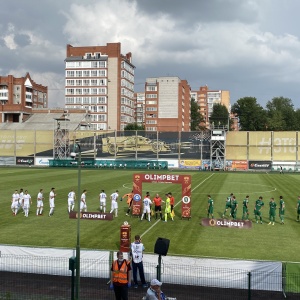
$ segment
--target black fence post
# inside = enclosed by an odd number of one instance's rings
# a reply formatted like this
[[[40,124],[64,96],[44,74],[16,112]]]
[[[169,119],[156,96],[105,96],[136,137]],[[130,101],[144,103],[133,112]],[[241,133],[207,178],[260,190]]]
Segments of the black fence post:
[[[248,275],[248,300],[251,300],[251,272],[249,272]]]
[[[75,299],[74,296],[75,278],[74,271],[75,271],[76,267],[76,257],[73,256],[69,258],[69,270],[72,271],[71,280],[71,300],[74,300]]]
[[[160,254],[158,258],[157,273],[157,280],[161,281],[161,256]]]

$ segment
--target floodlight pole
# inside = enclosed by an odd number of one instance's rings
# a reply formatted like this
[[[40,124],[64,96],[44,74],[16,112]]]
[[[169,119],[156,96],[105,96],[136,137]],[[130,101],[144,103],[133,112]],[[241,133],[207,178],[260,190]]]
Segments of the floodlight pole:
[[[80,146],[77,142],[76,144],[78,147],[79,151],[78,158],[78,186],[77,215],[77,235],[76,254],[76,290],[75,299],[79,300],[80,298],[80,218],[81,212],[80,214],[81,194],[81,150]]]

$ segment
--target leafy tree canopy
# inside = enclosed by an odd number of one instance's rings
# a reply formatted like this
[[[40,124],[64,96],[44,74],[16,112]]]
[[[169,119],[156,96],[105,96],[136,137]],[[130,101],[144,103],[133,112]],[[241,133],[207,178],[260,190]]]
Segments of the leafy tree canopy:
[[[139,125],[136,123],[129,123],[131,124],[127,124],[124,128],[125,131],[134,130],[145,130],[145,127],[143,125]]]
[[[213,106],[213,110],[209,119],[210,119],[210,123],[212,123],[216,126],[227,126],[229,123],[229,113],[225,105],[220,104],[216,104]]]
[[[201,129],[201,125],[200,125],[204,120],[204,119],[199,110],[199,106],[194,98],[192,98],[191,101],[191,131],[197,131]]]

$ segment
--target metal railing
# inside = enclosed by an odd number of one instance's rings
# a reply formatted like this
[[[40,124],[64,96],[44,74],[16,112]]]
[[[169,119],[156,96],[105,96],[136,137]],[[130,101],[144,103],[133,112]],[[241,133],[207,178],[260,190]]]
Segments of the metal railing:
[[[288,295],[288,299],[300,299],[300,274],[282,272],[250,272],[242,270],[230,270],[222,268],[212,268],[192,265],[164,264],[162,270],[162,289],[167,296],[176,298],[177,300],[220,299],[254,300],[259,299],[282,299]],[[0,257],[0,299],[29,299],[50,300],[71,299],[72,291],[72,273],[69,269],[69,258],[38,257],[11,255],[2,255]],[[115,299],[113,291],[109,290],[109,284],[110,262],[101,260],[81,259],[80,299],[94,299],[111,300]],[[147,282],[156,277],[156,263],[143,263]],[[129,288],[129,299],[142,299],[147,290],[140,285],[137,289]],[[55,274],[49,275],[49,270],[59,261],[60,268],[54,269]],[[260,287],[259,282],[264,282]]]

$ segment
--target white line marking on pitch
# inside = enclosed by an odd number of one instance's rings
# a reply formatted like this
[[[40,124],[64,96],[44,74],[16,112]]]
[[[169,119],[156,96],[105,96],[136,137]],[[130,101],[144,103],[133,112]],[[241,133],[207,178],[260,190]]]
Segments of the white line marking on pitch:
[[[161,220],[157,220],[154,224],[147,229],[142,235],[141,233],[141,237],[142,237],[151,230],[154,226],[160,222],[161,222]],[[195,187],[190,191],[192,192],[201,185],[207,180],[211,178],[214,174],[214,173],[212,174],[204,180],[201,182]],[[180,203],[182,202],[180,201],[176,203],[174,207],[175,207]]]

